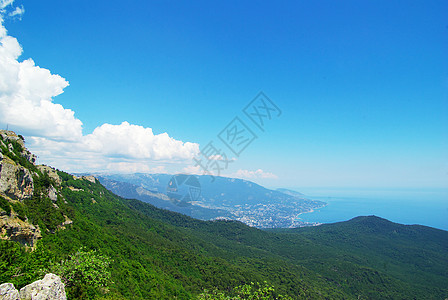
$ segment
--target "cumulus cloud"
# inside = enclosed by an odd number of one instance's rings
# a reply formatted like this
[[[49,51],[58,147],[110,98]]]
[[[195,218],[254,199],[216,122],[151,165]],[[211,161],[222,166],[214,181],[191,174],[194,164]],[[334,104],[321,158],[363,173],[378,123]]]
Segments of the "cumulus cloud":
[[[272,173],[263,171],[262,169],[257,169],[259,170],[253,171],[240,169],[235,173],[232,175],[235,177],[245,179],[276,179],[279,177],[278,176]]]
[[[53,103],[53,97],[62,93],[64,88],[68,86],[68,82],[65,79],[58,75],[51,74],[49,70],[36,66],[33,60],[29,59],[19,62],[18,59],[22,52],[22,48],[16,38],[7,35],[5,27],[0,22],[0,118],[4,124],[8,124],[27,135],[39,135],[58,139],[69,140],[75,140],[80,138],[82,134],[82,122],[78,119],[76,119],[72,110],[63,108],[60,104]]]
[[[89,150],[95,151],[114,156],[121,155],[127,157],[160,160],[165,159],[169,160],[178,159],[191,159],[195,154],[199,152],[199,144],[188,142],[184,143],[171,137],[166,133],[154,135],[152,129],[141,126],[129,124],[128,122],[124,122],[119,125],[104,124],[94,130],[92,134],[85,136],[85,144]]]
[[[98,127],[90,134],[83,136],[78,140],[73,142],[69,141],[52,140],[46,137],[26,137],[29,148],[41,158],[45,158],[45,163],[56,166],[64,170],[76,172],[87,171],[128,173],[132,172],[167,173],[164,165],[153,166],[157,163],[175,165],[170,169],[174,172],[192,158],[199,152],[199,144],[179,141],[171,137],[166,133],[155,135],[152,129],[124,122],[119,125],[104,124]]]
[[[154,167],[153,161],[174,161],[181,162],[192,158],[200,152],[198,143],[184,142],[175,139],[166,133],[154,134],[152,129],[124,122],[118,125],[106,124],[97,127],[91,134],[83,135],[81,120],[76,118],[74,111],[54,102],[54,97],[61,94],[69,84],[67,80],[60,76],[52,73],[47,69],[37,66],[31,58],[18,61],[23,51],[17,39],[8,35],[4,24],[4,15],[15,16],[20,16],[24,11],[23,7],[13,7],[13,0],[0,0],[0,121],[3,126],[7,124],[19,133],[26,136],[28,146],[34,152],[45,162],[68,171],[107,171],[108,169],[116,171],[164,172],[163,166]],[[6,9],[12,10],[9,14]]]

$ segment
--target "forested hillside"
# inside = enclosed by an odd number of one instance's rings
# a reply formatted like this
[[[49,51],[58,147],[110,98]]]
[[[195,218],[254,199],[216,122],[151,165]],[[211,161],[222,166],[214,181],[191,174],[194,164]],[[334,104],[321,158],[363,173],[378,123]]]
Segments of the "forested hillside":
[[[264,291],[270,298],[317,299],[445,299],[448,295],[448,232],[421,226],[405,226],[375,217],[363,217],[340,223],[308,228],[268,231],[253,228],[236,221],[201,221],[181,214],[159,209],[141,201],[121,198],[107,190],[94,177],[78,177],[46,167],[36,167],[22,144],[2,135],[2,165],[1,174],[2,188],[12,182],[5,171],[14,167],[33,177],[33,184],[29,183],[27,196],[12,192],[11,188],[2,190],[1,199],[0,283],[10,282],[19,288],[41,277],[45,272],[53,271],[65,279],[68,297],[74,299],[194,299],[200,297],[210,299],[239,295],[244,298],[244,288],[250,292]],[[26,225],[40,232],[31,239],[22,239],[13,231]],[[24,178],[15,178],[19,189]]]

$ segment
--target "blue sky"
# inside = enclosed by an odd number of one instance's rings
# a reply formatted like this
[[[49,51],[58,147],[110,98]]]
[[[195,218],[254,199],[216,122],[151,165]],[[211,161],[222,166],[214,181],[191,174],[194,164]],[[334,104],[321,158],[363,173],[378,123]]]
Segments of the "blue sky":
[[[5,16],[3,24],[9,35],[17,39],[23,50],[19,63],[31,57],[37,65],[63,77],[71,84],[51,100],[74,112],[74,117],[82,122],[82,136],[87,136],[104,124],[120,125],[123,121],[151,129],[155,135],[166,133],[177,141],[194,143],[202,147],[212,140],[219,142],[216,135],[237,115],[246,121],[242,109],[262,90],[282,110],[282,114],[268,123],[264,133],[253,127],[258,137],[223,174],[239,175],[269,186],[310,187],[328,186],[357,187],[448,187],[448,3],[444,1],[354,1],[227,1],[223,2],[197,1],[70,1],[16,1],[5,9],[24,6],[25,12],[21,18]],[[35,132],[28,127],[10,124],[30,137],[30,148],[38,153],[41,161],[70,171],[107,170],[109,164],[93,166],[88,159],[98,161],[97,155],[113,157],[115,163],[147,164],[154,170],[178,171],[187,164],[184,153],[192,149],[180,148],[174,155],[176,164],[166,157],[148,156],[140,159],[136,153],[109,149],[107,145],[93,146],[88,157],[69,151],[67,145],[55,145],[65,137]],[[2,124],[12,122],[5,115]],[[72,163],[81,157],[85,163]],[[51,147],[41,139],[51,140]],[[104,137],[104,143],[112,142]]]

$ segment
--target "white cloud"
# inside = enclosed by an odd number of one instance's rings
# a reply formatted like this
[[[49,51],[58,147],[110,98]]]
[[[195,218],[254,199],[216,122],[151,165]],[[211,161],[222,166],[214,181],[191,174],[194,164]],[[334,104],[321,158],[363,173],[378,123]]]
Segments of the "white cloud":
[[[204,170],[199,166],[195,166],[191,165],[183,168],[181,173],[196,175],[204,175]]]
[[[218,154],[216,155],[212,155],[207,158],[210,160],[215,160],[220,161],[224,160],[223,156]]]
[[[259,170],[254,171],[239,169],[236,173],[232,174],[233,176],[231,177],[235,177],[245,179],[276,179],[279,177],[278,176],[272,173],[263,171],[262,169],[257,169]]]
[[[135,173],[139,172],[144,173],[152,173],[151,169],[148,165],[144,163],[132,162],[118,162],[114,163],[110,163],[107,165],[107,169],[111,172],[126,173]]]
[[[159,160],[190,159],[199,151],[199,144],[179,141],[171,137],[166,133],[155,135],[151,128],[146,128],[141,126],[129,124],[128,122],[124,122],[119,125],[104,124],[94,130],[92,134],[86,136],[84,141],[89,150],[95,151],[114,156],[121,155],[125,157]]]
[[[14,0],[0,0],[0,9],[2,10],[6,8],[8,6],[13,4]]]
[[[200,152],[198,143],[184,142],[170,137],[168,133],[154,134],[152,129],[124,122],[118,125],[104,124],[96,128],[91,134],[83,135],[81,120],[77,119],[74,112],[54,102],[54,97],[62,93],[69,84],[64,78],[36,65],[31,58],[20,62],[18,59],[22,53],[22,48],[16,38],[9,36],[3,24],[3,17],[6,13],[6,7],[14,1],[0,0],[0,121],[2,126],[8,125],[19,133],[26,136],[28,147],[39,156],[43,162],[68,171],[105,171],[109,169],[120,171],[161,172],[165,170],[160,166],[154,169],[152,161],[167,161],[181,163],[192,158]],[[11,13],[17,15],[24,12],[23,7],[15,10]]]
[[[13,11],[8,14],[8,16],[12,17],[16,17],[20,19],[21,19],[21,18],[25,12],[25,10],[23,6],[23,5],[19,7],[16,7]]]
[[[229,158],[228,159],[226,155],[224,158],[224,156],[217,154],[216,155],[212,155],[208,157],[208,160],[212,160],[221,161],[225,163],[229,163],[233,162],[237,160],[235,157]]]
[[[168,173],[164,165],[154,166],[158,162],[171,165],[171,171],[181,168],[199,151],[199,145],[195,143],[184,143],[169,137],[166,133],[154,136],[151,129],[124,122],[120,125],[114,125],[106,124],[99,127],[91,134],[81,137],[79,141],[74,142],[53,140],[45,137],[26,137],[28,147],[32,152],[37,154],[44,162],[69,172],[82,172],[87,171],[128,173],[133,172]],[[110,128],[103,133],[100,129],[105,125]]]
[[[33,60],[29,59],[19,62],[18,58],[22,53],[22,49],[16,38],[8,36],[3,24],[0,24],[0,63],[0,118],[3,124],[8,124],[17,130],[27,135],[38,135],[65,140],[74,140],[80,138],[82,134],[82,122],[78,119],[76,119],[72,110],[63,108],[60,104],[53,103],[53,97],[62,93],[64,88],[68,86],[68,82],[60,76],[51,74],[49,70],[36,66]]]
[[[157,166],[152,168],[151,168],[149,172],[150,173],[158,173],[160,174],[167,173],[166,167],[164,166]]]

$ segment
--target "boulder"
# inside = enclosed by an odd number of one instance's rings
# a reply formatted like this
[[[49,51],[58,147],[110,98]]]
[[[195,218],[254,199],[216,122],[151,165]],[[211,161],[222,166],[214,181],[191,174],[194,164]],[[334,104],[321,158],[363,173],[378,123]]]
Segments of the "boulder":
[[[20,299],[25,300],[65,300],[67,299],[65,291],[65,287],[61,280],[59,276],[49,273],[41,280],[36,281],[22,288],[19,293]]]
[[[19,300],[19,293],[15,288],[13,284],[9,283],[5,283],[0,285],[0,300]]]

